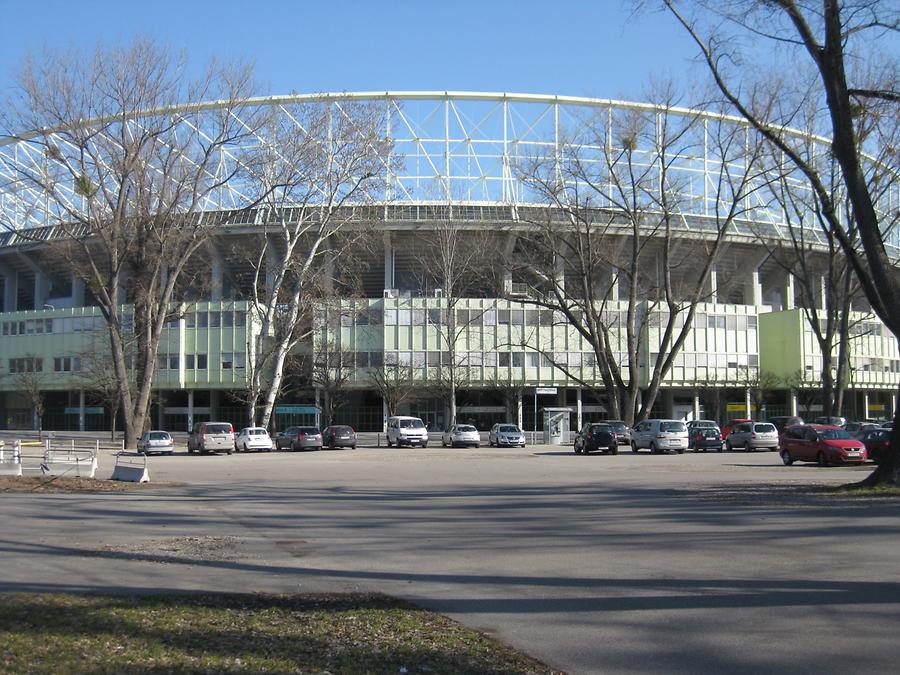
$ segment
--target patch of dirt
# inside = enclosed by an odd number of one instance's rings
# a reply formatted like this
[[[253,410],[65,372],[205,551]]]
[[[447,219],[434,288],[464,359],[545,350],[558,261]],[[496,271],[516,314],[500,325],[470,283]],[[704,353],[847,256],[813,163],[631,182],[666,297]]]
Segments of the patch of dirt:
[[[0,476],[0,493],[5,492],[27,493],[33,492],[68,493],[95,492],[125,492],[143,488],[144,484],[128,482],[86,478],[53,476]]]
[[[165,563],[178,562],[188,559],[208,562],[235,560],[248,557],[242,550],[242,541],[236,537],[226,536],[184,536],[131,542],[125,545],[108,545],[103,547],[103,552],[119,554],[127,558],[135,558],[151,562]]]

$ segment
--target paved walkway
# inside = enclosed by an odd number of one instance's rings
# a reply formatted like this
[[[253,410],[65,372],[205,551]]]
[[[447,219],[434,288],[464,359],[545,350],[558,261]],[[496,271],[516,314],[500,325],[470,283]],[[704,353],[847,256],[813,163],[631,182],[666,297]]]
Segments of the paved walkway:
[[[798,492],[797,485],[838,484],[862,478],[866,468],[783,467],[775,453],[577,456],[568,449],[537,446],[523,450],[377,449],[222,456],[178,455],[151,459],[152,484],[119,494],[0,494],[0,553],[3,590],[60,590],[143,591],[196,590],[285,592],[364,589],[399,595],[446,613],[572,673],[778,672],[795,673],[896,672],[896,638],[900,627],[900,501],[856,501]],[[102,457],[100,476],[112,473],[111,457]]]

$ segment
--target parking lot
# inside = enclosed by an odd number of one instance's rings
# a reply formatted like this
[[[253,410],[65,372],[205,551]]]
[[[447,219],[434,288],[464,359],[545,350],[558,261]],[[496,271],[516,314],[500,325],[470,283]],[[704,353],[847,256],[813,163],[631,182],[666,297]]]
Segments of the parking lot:
[[[794,672],[798,673],[895,672],[896,635],[900,629],[900,504],[896,499],[853,499],[822,492],[817,488],[860,480],[870,467],[820,468],[808,463],[785,467],[775,452],[575,455],[570,447],[533,446],[520,449],[379,448],[370,443],[357,449],[198,456],[177,448],[175,455],[150,458],[151,483],[117,494],[0,494],[4,590],[162,592],[175,589],[290,593],[312,591],[377,590],[410,599],[492,634],[567,672]],[[101,455],[99,478],[112,472],[112,454]]]

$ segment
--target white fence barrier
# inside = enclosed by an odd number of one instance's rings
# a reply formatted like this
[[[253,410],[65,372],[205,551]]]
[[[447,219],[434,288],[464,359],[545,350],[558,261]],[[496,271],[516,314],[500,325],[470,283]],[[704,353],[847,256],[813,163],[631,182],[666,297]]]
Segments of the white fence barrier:
[[[116,462],[111,479],[119,481],[134,482],[142,483],[150,481],[148,458],[146,455],[137,455],[121,453],[117,453],[116,458]]]
[[[79,449],[74,447],[74,440],[68,447],[54,448],[49,438],[46,442],[44,456],[40,468],[44,475],[94,478],[98,465],[96,443],[94,449]]]
[[[21,451],[19,441],[15,441],[12,450],[6,450],[2,441],[0,441],[0,475],[9,476],[22,476],[22,470]]]

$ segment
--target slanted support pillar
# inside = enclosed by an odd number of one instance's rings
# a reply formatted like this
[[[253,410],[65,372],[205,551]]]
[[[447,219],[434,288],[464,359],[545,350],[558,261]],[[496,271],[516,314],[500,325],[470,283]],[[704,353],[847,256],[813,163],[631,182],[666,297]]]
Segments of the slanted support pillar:
[[[40,269],[34,269],[34,305],[33,309],[38,310],[43,309],[49,297],[50,289],[50,280]]]
[[[796,390],[791,389],[789,394],[790,416],[798,416],[798,398]]]
[[[84,307],[86,303],[86,287],[84,282],[78,275],[72,274],[72,301],[73,307]]]
[[[224,269],[221,257],[213,246],[209,247],[211,257],[210,276],[210,301],[215,302],[221,302],[223,299],[224,283]]]
[[[78,405],[78,429],[81,433],[85,431],[85,392],[82,388],[78,393],[79,394]]]
[[[710,269],[709,276],[710,292],[709,301],[714,304],[718,302],[718,289],[717,266],[713,264]]]
[[[187,390],[187,424],[188,428],[187,431],[189,432],[193,429],[194,421],[194,390]]]
[[[752,405],[751,390],[749,387],[745,389],[745,418],[750,419],[754,419],[752,412]]]
[[[517,424],[519,429],[523,429],[523,395],[521,391],[517,395],[517,400],[516,404],[517,410]]]
[[[0,265],[0,275],[2,275],[4,280],[3,309],[4,312],[12,312],[17,311],[18,285],[18,275],[16,271],[4,265]]]
[[[763,304],[763,298],[762,285],[760,279],[760,269],[758,265],[752,270],[750,284],[751,282],[750,304],[758,308]]]
[[[701,417],[700,406],[700,398],[698,390],[694,390],[693,395],[693,419],[698,421]]]

